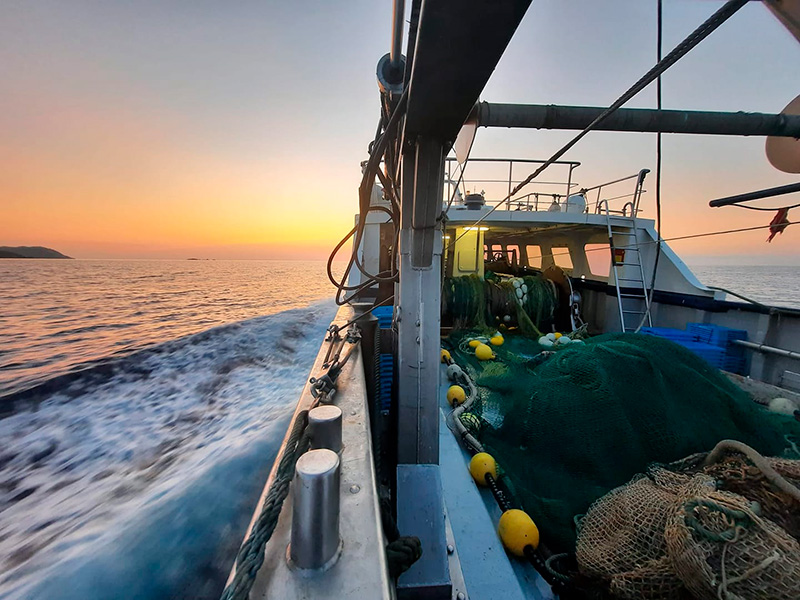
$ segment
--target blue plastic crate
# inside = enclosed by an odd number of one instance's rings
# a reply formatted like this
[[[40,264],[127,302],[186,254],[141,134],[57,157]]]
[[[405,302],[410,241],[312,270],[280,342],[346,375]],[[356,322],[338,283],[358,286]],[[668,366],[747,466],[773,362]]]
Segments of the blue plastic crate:
[[[724,354],[720,368],[727,371],[739,374],[745,374],[746,362],[744,348],[731,343],[735,340],[747,340],[747,334],[745,330],[726,327],[712,324],[689,323],[687,329],[694,332],[700,341],[722,348]]]
[[[682,342],[690,342],[697,341],[696,337],[692,332],[675,328],[657,327],[642,327],[639,333],[665,338],[679,343]]]
[[[394,355],[387,353],[380,353],[379,360],[378,378],[379,384],[379,396],[381,412],[387,414],[391,404],[391,395],[394,373]],[[393,316],[393,306],[381,306],[373,309],[372,314],[378,319],[378,327],[384,330],[391,329]]]
[[[697,341],[690,341],[686,342],[677,342],[707,362],[712,366],[720,369],[724,367],[725,355],[725,349],[718,346]]]
[[[391,328],[392,321],[393,315],[393,306],[380,306],[382,307],[377,307],[372,310],[372,313],[378,320],[379,327],[382,329],[387,329]]]
[[[689,323],[687,329],[695,334],[698,340],[711,344],[723,347],[727,347],[734,340],[747,340],[747,331],[733,328],[710,324],[694,323]]]

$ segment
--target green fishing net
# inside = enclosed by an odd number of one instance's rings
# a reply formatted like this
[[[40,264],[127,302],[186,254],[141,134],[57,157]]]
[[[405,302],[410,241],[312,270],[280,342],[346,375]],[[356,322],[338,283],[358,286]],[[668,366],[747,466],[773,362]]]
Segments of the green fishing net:
[[[557,300],[556,290],[552,282],[540,275],[529,275],[511,279],[497,277],[493,272],[487,272],[485,279],[475,275],[445,278],[443,290],[444,318],[450,321],[455,328],[473,328],[483,330],[501,326],[516,327],[527,335],[540,335],[540,331],[550,331]],[[517,289],[524,284],[525,293],[522,298],[518,298]],[[517,280],[517,287],[513,284],[513,279]]]
[[[481,419],[479,440],[498,462],[513,496],[538,524],[544,543],[555,552],[575,550],[575,516],[585,513],[592,502],[644,470],[651,463],[668,463],[697,452],[710,451],[721,439],[739,440],[768,456],[781,456],[791,435],[800,440],[800,424],[792,417],[772,413],[760,406],[718,371],[683,347],[663,338],[634,334],[608,334],[555,350],[550,356],[542,355],[539,343],[524,336],[506,334],[506,342],[495,349],[497,360],[480,363],[466,343],[477,331],[455,331],[448,340],[455,361],[466,370],[478,386],[479,401],[469,410]]]

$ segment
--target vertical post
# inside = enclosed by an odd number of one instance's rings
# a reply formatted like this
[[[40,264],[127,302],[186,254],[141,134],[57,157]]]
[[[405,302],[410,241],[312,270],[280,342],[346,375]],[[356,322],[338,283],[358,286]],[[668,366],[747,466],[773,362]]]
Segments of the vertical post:
[[[453,594],[447,559],[443,496],[439,468],[439,417],[440,311],[442,235],[438,219],[442,209],[444,162],[444,145],[434,139],[418,137],[415,147],[406,149],[403,157],[398,330],[398,440],[396,494],[398,528],[406,535],[419,537],[426,560],[419,561],[397,580],[398,599],[412,598],[449,599]]]
[[[401,66],[401,54],[403,38],[403,33],[405,6],[404,0],[395,0],[393,10],[392,35],[390,54],[390,65],[393,70],[399,70]]]
[[[509,197],[508,201],[510,207],[510,197],[512,189],[512,181],[513,165],[513,161],[509,160],[509,172],[508,191],[507,193]]]
[[[453,182],[452,184],[451,164],[453,164],[449,161],[447,161],[447,176],[448,192],[447,196],[448,200],[452,197],[453,193],[452,188]]]
[[[574,165],[570,164],[569,166],[568,179],[566,193],[566,197],[568,200],[571,190],[572,176]]]
[[[439,374],[441,267],[442,237],[437,218],[440,214],[443,189],[443,145],[435,139],[417,139],[416,147],[405,150],[402,163],[402,206],[400,247],[398,350],[398,464],[438,464],[438,384]]]
[[[321,569],[330,565],[337,557],[340,546],[339,525],[340,499],[339,495],[340,473],[340,459],[336,452],[325,449],[309,450],[299,458],[296,464],[292,488],[293,492],[293,512],[289,553],[292,564],[301,569]]]

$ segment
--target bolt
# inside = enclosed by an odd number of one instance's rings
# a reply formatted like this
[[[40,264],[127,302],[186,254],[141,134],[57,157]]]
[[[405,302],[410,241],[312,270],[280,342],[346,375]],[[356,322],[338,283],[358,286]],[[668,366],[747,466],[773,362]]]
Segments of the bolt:
[[[420,344],[420,337],[416,337],[416,343],[419,344]]]
[[[456,599],[459,600],[466,600],[466,595],[462,592],[458,592],[456,596]]]
[[[358,484],[352,484],[349,489],[350,493],[355,494],[359,492],[361,488],[360,487]]]
[[[448,544],[446,548],[447,550],[448,555],[452,555],[454,553],[455,549],[453,545],[452,544]]]

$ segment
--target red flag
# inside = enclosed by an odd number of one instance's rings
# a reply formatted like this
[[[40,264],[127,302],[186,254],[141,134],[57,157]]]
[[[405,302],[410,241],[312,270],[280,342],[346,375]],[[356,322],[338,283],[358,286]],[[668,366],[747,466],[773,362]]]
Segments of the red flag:
[[[788,216],[789,208],[782,208],[777,211],[775,216],[770,223],[769,230],[770,234],[766,242],[771,242],[774,237],[779,233],[782,233],[789,223]]]

